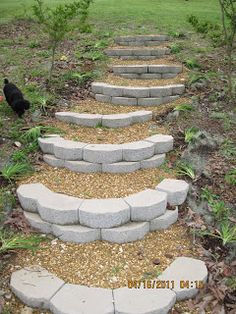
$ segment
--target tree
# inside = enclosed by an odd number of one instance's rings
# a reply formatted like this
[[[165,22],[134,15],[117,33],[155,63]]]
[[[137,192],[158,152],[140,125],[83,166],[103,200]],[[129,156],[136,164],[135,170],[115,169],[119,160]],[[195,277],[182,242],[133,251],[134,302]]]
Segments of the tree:
[[[48,35],[50,43],[52,55],[50,71],[49,72],[49,83],[51,80],[54,67],[55,59],[55,53],[57,48],[59,44],[65,37],[67,33],[71,31],[74,27],[73,21],[77,17],[79,17],[79,22],[78,27],[84,27],[88,14],[88,9],[92,1],[93,0],[78,0],[73,2],[69,4],[59,5],[52,9],[44,6],[43,0],[35,0],[36,3],[33,7],[33,12],[38,21],[42,26],[42,30]]]
[[[235,48],[236,26],[236,0],[219,0],[219,2],[221,9],[221,15],[223,28],[224,32],[224,36],[226,48],[227,58],[227,70],[228,82],[229,94],[231,98],[233,95],[233,83],[232,79],[233,69],[233,53]]]

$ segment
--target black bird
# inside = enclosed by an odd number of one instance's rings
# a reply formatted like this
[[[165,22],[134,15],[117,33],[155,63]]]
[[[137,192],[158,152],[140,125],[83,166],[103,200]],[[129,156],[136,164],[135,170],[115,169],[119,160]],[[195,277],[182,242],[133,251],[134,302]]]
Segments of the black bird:
[[[5,86],[4,86],[3,90],[6,100],[9,105],[18,115],[20,118],[25,112],[26,109],[27,111],[30,107],[30,103],[29,101],[24,99],[24,97],[22,93],[19,89],[15,84],[9,82],[8,79],[5,79],[4,82]]]

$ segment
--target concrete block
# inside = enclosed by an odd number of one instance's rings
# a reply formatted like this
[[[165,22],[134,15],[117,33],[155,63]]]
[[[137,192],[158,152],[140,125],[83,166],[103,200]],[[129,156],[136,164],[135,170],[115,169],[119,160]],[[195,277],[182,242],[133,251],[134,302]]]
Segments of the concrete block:
[[[162,102],[163,104],[172,102],[173,101],[177,100],[180,96],[178,95],[174,96],[168,96],[162,97]]]
[[[57,112],[56,111],[55,116],[58,120],[68,123],[72,123],[73,122],[73,118],[74,114],[73,112]]]
[[[141,106],[152,106],[161,105],[163,102],[162,97],[158,98],[154,98],[154,97],[152,98],[139,98],[138,101],[138,105]]]
[[[146,65],[129,65],[121,66],[117,65],[119,66],[113,66],[112,69],[115,74],[136,74],[147,73],[147,70],[148,66]]]
[[[161,97],[168,96],[172,95],[172,87],[170,86],[160,86],[156,87],[150,87],[150,97],[159,97],[157,98]]]
[[[52,228],[51,224],[46,222],[42,220],[38,214],[34,213],[32,213],[24,211],[24,215],[30,226],[40,232],[44,234],[48,234],[52,233]]]
[[[181,84],[176,84],[178,85],[172,85],[172,95],[177,95],[175,94],[182,95],[184,93],[185,89],[185,85]]]
[[[123,144],[121,145],[123,150],[123,160],[126,161],[138,161],[152,157],[154,154],[154,145],[151,143],[144,141],[136,141],[138,142],[134,142]]]
[[[176,300],[176,296],[174,292],[170,290],[166,289],[143,289],[145,288],[137,289],[131,289],[124,287],[125,288],[114,289],[113,291],[115,307],[115,314],[167,314],[171,309],[174,305]]]
[[[92,173],[101,172],[102,170],[102,165],[97,163],[93,163],[84,161],[65,161],[65,167],[74,172],[88,173]]]
[[[43,160],[48,164],[53,167],[55,167],[60,168],[65,166],[65,161],[62,159],[57,158],[53,155],[45,154],[43,156]]]
[[[100,124],[102,119],[102,115],[98,114],[86,114],[74,113],[74,115],[72,119],[72,123],[74,123],[78,125],[90,127],[95,127],[99,124]]]
[[[80,207],[79,216],[80,221],[81,225],[84,225],[93,228],[111,228],[117,226],[122,225],[130,220],[130,209],[127,203],[125,203],[123,199],[86,199]]]
[[[136,98],[143,97],[149,97],[149,88],[147,87],[123,87],[123,96],[127,97],[131,97],[132,99],[132,97]]]
[[[108,85],[104,86],[103,90],[103,94],[114,97],[122,97],[123,95],[123,93],[124,87],[122,86],[111,85],[107,84]]]
[[[47,222],[61,225],[74,224],[78,223],[79,220],[78,213],[79,208],[83,201],[82,199],[77,198],[70,196],[52,192],[46,197],[38,199],[38,211],[42,219]]]
[[[139,110],[141,111],[137,111],[129,113],[129,114],[132,118],[132,123],[143,123],[149,121],[153,120],[152,119],[152,111],[151,111]]]
[[[106,127],[114,128],[125,127],[131,125],[132,119],[132,118],[129,113],[125,114],[125,113],[123,114],[103,115],[102,120],[102,125]]]
[[[142,74],[140,75],[140,79],[149,79],[153,80],[156,79],[160,79],[162,78],[161,74],[153,73],[145,73],[147,74]]]
[[[83,159],[86,161],[93,163],[112,163],[122,161],[122,149],[121,145],[111,144],[88,144],[83,150]]]
[[[173,149],[173,137],[169,135],[155,134],[157,135],[154,135],[145,139],[145,141],[153,143],[155,148],[155,154],[159,154],[166,153]]]
[[[157,193],[155,193],[159,191],[148,189],[132,195],[125,198],[123,199],[127,202],[131,209],[131,221],[149,221],[164,214],[166,209],[167,203],[167,194],[162,192]]]
[[[26,211],[33,212],[38,212],[37,205],[37,201],[39,197],[43,198],[48,196],[51,192],[47,187],[40,183],[33,183],[31,184],[26,184],[20,185],[17,189],[17,195],[22,208]]]
[[[167,200],[170,205],[181,205],[186,199],[189,189],[189,184],[183,180],[168,179],[164,179],[162,182],[157,185],[156,189],[163,192],[167,193]]]
[[[158,278],[158,280],[165,280],[163,281],[174,280],[174,288],[173,290],[176,294],[178,302],[179,301],[192,298],[196,296],[199,291],[197,283],[202,282],[203,284],[206,283],[208,275],[208,271],[206,266],[204,262],[200,260],[188,257],[178,257],[172,262],[170,266],[166,268],[163,272]],[[185,282],[187,286],[183,287]]]
[[[30,266],[17,271],[12,274],[10,283],[10,287],[14,294],[24,303],[30,307],[36,307],[45,309],[49,309],[50,300],[58,291],[64,285],[64,281],[58,278],[41,267],[39,266]]]
[[[54,153],[55,157],[65,160],[82,160],[83,150],[84,146],[85,148],[87,144],[86,143],[78,142],[70,140],[62,140],[58,143],[55,143],[54,146]]]
[[[50,302],[50,309],[53,313],[58,314],[96,314],[114,314],[114,310],[112,293],[112,289],[107,289],[91,287],[69,284],[65,284],[59,292],[54,296]]]
[[[95,94],[95,98],[98,102],[107,103],[111,103],[111,101],[112,97],[107,95],[99,94]]]
[[[177,206],[175,210],[166,210],[166,212],[162,215],[150,221],[150,231],[154,231],[167,229],[170,226],[175,223],[178,219],[178,208]]]
[[[107,85],[106,83],[98,82],[93,82],[91,85],[91,89],[94,94],[103,94],[103,88]]]
[[[77,225],[62,226],[60,225],[52,225],[52,230],[53,234],[61,240],[66,242],[83,243],[94,242],[92,241],[100,240],[101,236],[100,231],[100,229],[94,229],[83,226]]]
[[[120,243],[118,244],[124,243],[131,242],[143,239],[145,235],[149,232],[149,224],[146,222],[138,222],[140,223],[135,222],[131,222],[129,223],[119,227],[108,229],[103,229],[101,230],[101,234],[102,240],[114,243]]]
[[[141,168],[141,169],[145,169],[154,168],[158,167],[164,163],[165,159],[165,154],[158,154],[148,159],[143,160],[140,162]]]
[[[59,143],[64,140],[60,137],[50,137],[48,138],[39,138],[38,141],[40,147],[43,153],[48,154],[54,154],[54,144]]]
[[[124,162],[120,162],[109,164],[103,164],[102,167],[102,172],[111,173],[128,173],[136,171],[140,169],[140,162],[130,162],[122,161]]]
[[[128,105],[133,106],[137,105],[137,98],[120,97],[119,97],[112,97],[111,102],[112,104],[119,105]]]

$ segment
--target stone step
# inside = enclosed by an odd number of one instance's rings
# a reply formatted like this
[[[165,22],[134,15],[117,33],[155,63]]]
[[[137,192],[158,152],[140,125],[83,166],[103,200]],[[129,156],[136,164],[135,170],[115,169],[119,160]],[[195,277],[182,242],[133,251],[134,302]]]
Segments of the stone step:
[[[170,40],[168,39],[170,38],[166,35],[136,35],[132,36],[122,36],[116,37],[114,41],[115,41],[116,44],[124,46],[157,46],[164,43],[163,42]]]
[[[136,170],[145,168],[156,167],[164,163],[165,155],[163,155],[173,149],[173,136],[157,134],[140,141],[121,144],[90,144],[67,140],[60,137],[54,138],[39,138],[38,141],[41,149],[44,154],[44,161],[54,167],[65,167],[73,171],[82,172],[101,172],[122,173],[131,172]]]
[[[45,154],[42,159],[49,165],[53,167],[60,168],[66,168],[73,172],[86,173],[95,173],[99,172],[110,173],[128,173],[138,171],[139,169],[143,169],[156,168],[163,164],[165,160],[165,154],[157,154],[150,158],[141,161],[137,161],[131,162],[123,161],[115,163],[107,164],[102,164],[92,163],[84,161],[68,161],[57,158],[53,155]]]
[[[149,49],[139,48],[133,47],[135,48],[115,48],[107,49],[105,50],[105,54],[110,57],[116,57],[120,58],[124,60],[135,60],[133,59],[142,60],[153,60],[158,58],[162,58],[170,54],[170,52],[169,48],[161,48],[153,47]]]
[[[39,266],[32,266],[23,268],[12,273],[10,281],[10,287],[13,293],[25,304],[30,307],[50,310],[54,314],[75,314],[79,313],[90,314],[135,314],[140,313],[145,314],[158,313],[165,314],[169,313],[177,300],[190,299],[199,292],[199,287],[195,284],[201,282],[205,284],[208,276],[208,272],[205,263],[197,259],[186,257],[177,257],[164,271],[158,278],[149,281],[152,288],[147,288],[143,286],[143,282],[140,282],[140,287],[137,289],[134,282],[130,278],[131,286],[114,289],[109,289],[90,287],[66,283],[53,274]],[[171,282],[170,287],[166,286],[167,281]],[[159,283],[167,287],[160,287]],[[174,287],[171,285],[174,281]]]
[[[98,82],[94,82],[92,85],[92,91],[96,100],[98,101],[105,102],[118,105],[145,106],[159,105],[165,103],[167,103],[179,98],[183,94],[185,90],[185,85],[181,84],[163,86],[151,87],[139,87],[123,86],[111,85],[106,83]]]
[[[89,127],[95,127],[100,126],[112,128],[116,128],[129,126],[135,123],[143,123],[152,120],[152,111],[137,111],[128,113],[118,114],[105,115],[91,114],[68,112],[56,112],[55,117],[61,121]]]
[[[125,78],[134,79],[166,79],[173,78],[177,76],[177,74],[181,73],[183,69],[182,66],[174,65],[124,65],[122,66],[118,65],[114,65],[116,66],[112,66],[112,70],[115,75],[121,76]]]
[[[110,199],[81,199],[53,192],[38,183],[21,185],[17,190],[18,198],[23,209],[26,218],[31,226],[43,233],[51,233],[62,240],[71,242],[82,243],[102,239],[119,243],[123,243],[140,239],[149,231],[165,229],[178,220],[178,207],[174,210],[166,210],[168,196],[166,192],[161,192],[157,190],[148,189],[124,198]],[[186,188],[185,193],[187,197]],[[147,222],[147,224],[142,223]]]

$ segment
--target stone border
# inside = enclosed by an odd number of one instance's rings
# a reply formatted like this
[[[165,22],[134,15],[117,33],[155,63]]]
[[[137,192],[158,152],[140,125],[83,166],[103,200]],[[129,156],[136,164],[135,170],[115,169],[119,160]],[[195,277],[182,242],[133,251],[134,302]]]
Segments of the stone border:
[[[95,127],[100,126],[112,128],[116,128],[129,126],[135,123],[143,123],[152,120],[152,111],[146,111],[137,111],[128,113],[118,114],[103,115],[95,114],[90,114],[70,112],[59,112],[55,113],[55,117],[61,121],[69,123],[73,123],[78,125],[90,127]]]
[[[106,102],[117,105],[146,106],[158,105],[170,102],[179,98],[183,94],[185,90],[185,86],[182,84],[171,85],[154,87],[141,87],[123,86],[111,85],[106,83],[98,82],[94,82],[91,86],[93,94],[96,100],[102,102]]]
[[[168,48],[152,48],[148,49],[138,48],[110,48],[112,49],[107,49],[105,50],[105,54],[110,57],[116,57],[127,60],[132,59],[148,60],[152,60],[163,57],[170,54],[170,49]]]
[[[124,167],[125,165],[120,162],[143,162],[143,168],[147,167],[148,163],[151,165],[155,161],[153,157],[170,151],[173,147],[173,136],[157,134],[140,141],[121,144],[91,144],[63,139],[59,136],[44,138],[39,138],[38,141],[41,149],[44,154],[54,155],[57,159],[61,159],[62,163],[60,166],[65,166],[69,167],[69,164],[65,165],[63,161],[83,161],[88,163],[81,163],[80,167],[84,166],[88,166],[92,163],[95,168],[102,164],[106,168],[105,171],[107,171],[109,167],[115,169],[114,167]],[[97,169],[98,172],[100,169]]]
[[[208,275],[208,271],[204,262],[195,258],[185,257],[177,257],[164,271],[160,276],[153,280],[147,281],[148,287],[144,288],[142,282],[137,290],[131,281],[132,288],[125,287],[114,289],[110,289],[98,288],[66,283],[53,274],[39,266],[32,266],[23,268],[12,273],[10,283],[10,287],[13,293],[25,304],[33,308],[48,309],[54,314],[70,314],[75,313],[94,314],[96,309],[96,314],[133,314],[140,313],[144,314],[159,313],[167,314],[177,301],[185,300],[195,297],[200,290],[196,287],[196,282],[201,282],[206,285]],[[171,288],[159,288],[159,281],[166,283],[168,280],[171,284]],[[189,283],[189,288],[180,286],[182,282]]]
[[[166,79],[173,78],[177,76],[177,74],[181,73],[183,69],[183,67],[178,65],[150,65],[146,64],[148,65],[126,65],[122,66],[118,65],[112,66],[112,70],[115,75],[121,76],[125,78],[132,79]]]
[[[116,37],[114,41],[115,41],[116,44],[124,46],[157,46],[161,44],[165,41],[169,41],[169,37],[165,35],[139,35],[137,36],[122,36]]]
[[[21,185],[17,190],[18,199],[25,212],[26,218],[33,227],[44,233],[51,233],[60,238],[66,241],[81,242],[87,242],[99,239],[120,243],[130,242],[144,237],[147,232],[151,231],[160,230],[167,227],[177,221],[178,217],[178,207],[174,210],[166,210],[167,202],[174,206],[181,205],[186,199],[189,187],[188,183],[181,180],[165,179],[157,186],[155,190],[149,189],[140,192],[123,198],[99,199],[82,199],[57,193],[51,191],[42,184],[38,183]],[[165,191],[163,186],[165,184]]]

